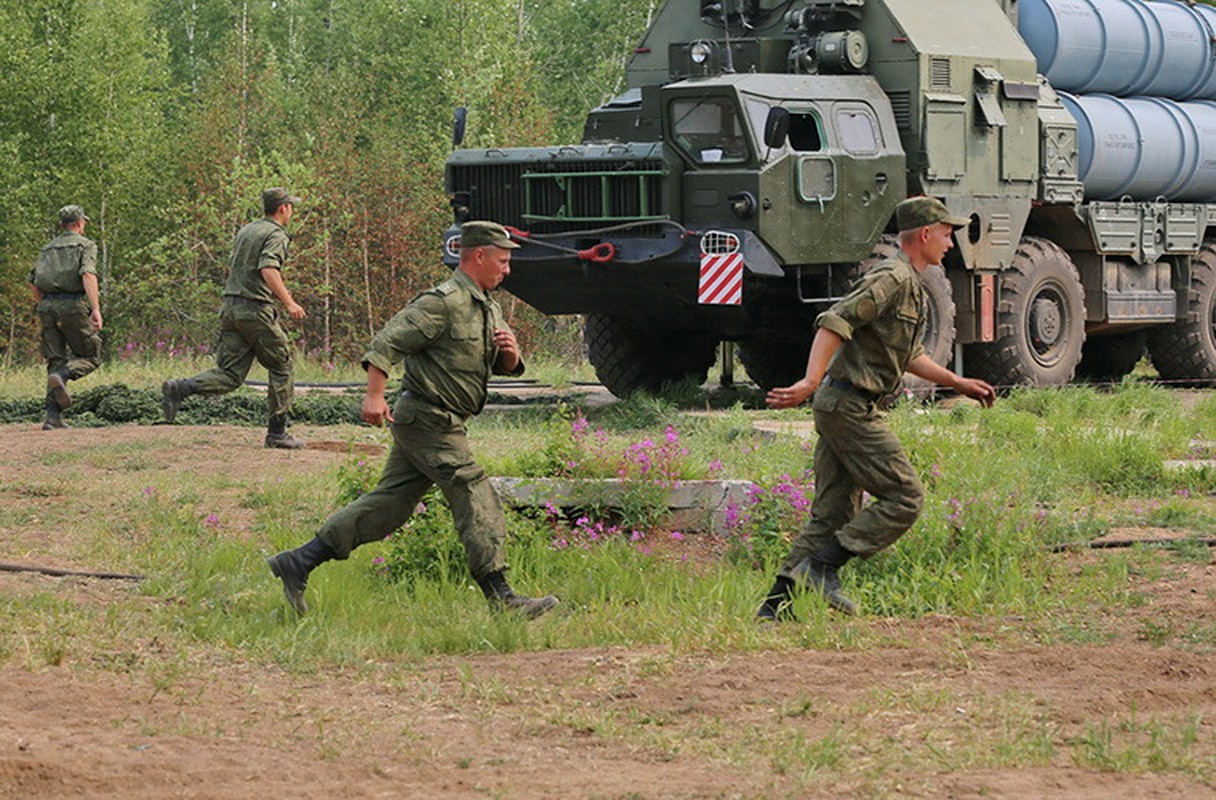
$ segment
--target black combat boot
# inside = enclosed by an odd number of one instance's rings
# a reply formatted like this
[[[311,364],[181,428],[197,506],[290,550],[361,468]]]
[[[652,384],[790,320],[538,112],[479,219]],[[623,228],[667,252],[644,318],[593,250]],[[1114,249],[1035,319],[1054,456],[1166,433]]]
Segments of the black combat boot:
[[[59,409],[66,409],[71,405],[72,400],[66,388],[67,378],[63,373],[57,372],[53,372],[48,375],[47,382],[47,392],[49,397],[53,399]]]
[[[337,557],[335,553],[320,537],[314,537],[311,541],[295,549],[284,551],[266,560],[275,577],[282,581],[285,598],[298,614],[303,615],[308,611],[304,596],[309,573],[320,564]]]
[[[162,385],[162,411],[166,422],[173,423],[181,404],[185,398],[196,393],[198,389],[197,383],[192,379],[172,379],[165,381]]]
[[[851,615],[856,613],[856,606],[841,593],[838,571],[854,554],[843,547],[833,535],[830,541],[814,553],[800,561],[791,572],[795,581],[820,594],[828,602],[829,606],[843,613]]]
[[[778,576],[773,586],[757,612],[757,620],[765,622],[788,621],[794,619],[791,604],[791,596],[794,585],[793,581],[783,576]]]
[[[523,614],[529,619],[535,619],[553,607],[559,602],[557,598],[551,595],[535,598],[517,595],[507,583],[504,573],[500,570],[476,580],[493,610],[512,610]]]
[[[265,438],[265,446],[269,448],[290,449],[300,449],[306,445],[303,441],[286,432],[287,420],[286,415],[272,415],[269,421],[267,434]]]
[[[63,429],[69,427],[62,419],[62,411],[57,402],[53,399],[48,397],[45,402],[46,418],[42,426],[43,430]]]

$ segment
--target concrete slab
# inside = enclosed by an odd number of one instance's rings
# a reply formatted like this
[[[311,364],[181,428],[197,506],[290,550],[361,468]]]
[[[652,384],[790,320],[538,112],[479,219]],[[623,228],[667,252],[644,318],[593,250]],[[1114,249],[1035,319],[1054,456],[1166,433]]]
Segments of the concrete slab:
[[[721,535],[726,533],[726,509],[732,505],[741,506],[748,501],[747,491],[754,485],[746,480],[700,480],[679,482],[667,490],[668,526],[682,531],[715,533]],[[621,499],[626,483],[618,479],[583,480],[500,477],[490,478],[492,484],[506,503],[517,506],[543,507],[547,502],[564,509],[575,508],[593,502],[610,507],[621,507]]]

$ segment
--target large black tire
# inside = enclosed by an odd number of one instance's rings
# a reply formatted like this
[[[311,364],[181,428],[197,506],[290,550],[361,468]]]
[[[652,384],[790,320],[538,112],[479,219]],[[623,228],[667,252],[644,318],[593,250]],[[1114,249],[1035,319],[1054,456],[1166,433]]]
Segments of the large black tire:
[[[1084,292],[1075,266],[1066,252],[1050,241],[1036,237],[1024,237],[1019,244],[1010,268],[1000,273],[1000,286],[996,323],[997,341],[965,345],[964,353],[967,372],[998,386],[1022,385],[1049,386],[1065,385],[1073,379],[1085,339]]]
[[[761,389],[766,392],[774,388],[788,386],[805,376],[811,340],[812,324],[807,323],[805,335],[798,337],[753,337],[738,344],[738,356],[750,379]]]
[[[1077,377],[1093,382],[1117,382],[1130,373],[1145,354],[1148,333],[1145,329],[1132,332],[1089,337],[1085,342],[1081,359],[1076,370]]]
[[[625,398],[640,390],[656,394],[662,391],[664,385],[688,379],[704,384],[716,356],[717,340],[708,334],[670,333],[659,330],[642,330],[622,318],[600,314],[590,314],[585,317],[584,339],[587,345],[588,357],[601,383],[615,396]]]
[[[1191,260],[1191,285],[1187,294],[1185,318],[1169,325],[1155,328],[1149,332],[1147,345],[1151,361],[1161,378],[1192,386],[1216,386],[1216,242],[1208,241]]]

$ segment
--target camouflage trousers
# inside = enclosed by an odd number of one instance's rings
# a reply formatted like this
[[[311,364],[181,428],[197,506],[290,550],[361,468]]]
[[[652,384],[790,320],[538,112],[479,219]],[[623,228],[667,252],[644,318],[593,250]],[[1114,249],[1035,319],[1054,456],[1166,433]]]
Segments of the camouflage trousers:
[[[403,397],[396,402],[392,430],[394,443],[377,486],[328,518],[317,535],[343,560],[353,549],[365,543],[382,540],[406,522],[432,484],[440,488],[452,511],[454,524],[465,550],[469,568],[475,580],[505,568],[506,519],[502,504],[483,469],[472,458],[463,419],[449,412],[410,397]]]
[[[923,505],[924,489],[898,440],[885,424],[874,403],[855,393],[829,386],[818,389],[812,403],[818,439],[814,456],[815,491],[811,519],[794,541],[779,574],[792,578],[791,570],[804,558],[817,551],[835,535],[843,547],[858,555],[867,556],[890,546],[914,524]],[[874,499],[863,507],[863,492],[868,492]]]
[[[61,299],[45,298],[37,304],[37,313],[41,323],[41,352],[46,361],[48,374],[57,372],[69,380],[76,380],[92,372],[99,366],[102,346],[100,334],[93,329],[88,301],[83,298],[77,299]]]
[[[284,415],[290,410],[294,391],[291,344],[278,319],[278,312],[272,304],[255,302],[235,297],[225,297],[221,313],[221,330],[215,353],[216,367],[193,376],[200,394],[225,394],[240,387],[248,374],[255,358],[268,371],[268,402],[270,416]]]

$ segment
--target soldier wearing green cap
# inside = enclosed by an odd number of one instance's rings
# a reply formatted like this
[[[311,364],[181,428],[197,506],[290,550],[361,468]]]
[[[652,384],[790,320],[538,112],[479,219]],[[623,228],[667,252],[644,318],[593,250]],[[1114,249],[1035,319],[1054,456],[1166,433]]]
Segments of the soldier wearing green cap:
[[[866,273],[848,295],[818,316],[805,378],[790,386],[771,390],[765,398],[770,408],[794,408],[813,395],[812,405],[818,438],[814,456],[815,491],[811,519],[796,539],[757,615],[764,620],[788,618],[790,596],[797,585],[821,595],[834,609],[852,614],[856,607],[841,591],[837,570],[854,556],[868,556],[891,545],[915,523],[923,503],[923,486],[900,444],[881,418],[877,401],[896,390],[904,371],[949,388],[989,406],[995,401],[994,388],[985,381],[961,377],[931,360],[922,347],[926,308],[925,291],[918,274],[938,264],[953,245],[952,232],[969,224],[966,218],[953,216],[942,202],[932,197],[913,197],[898,204],[895,211],[901,252]],[[862,507],[863,491],[874,499]]]
[[[72,403],[66,384],[90,373],[100,366],[102,318],[96,269],[97,245],[83,235],[88,218],[80,205],[68,205],[59,210],[60,233],[42,248],[29,275],[29,280],[41,326],[41,351],[47,363],[47,372],[44,431],[67,427],[61,412]]]
[[[293,321],[303,319],[307,312],[294,299],[284,282],[282,272],[287,259],[289,238],[286,229],[300,200],[279,186],[262,191],[262,203],[265,216],[242,227],[235,238],[220,316],[221,332],[216,351],[216,367],[189,378],[167,380],[162,386],[162,408],[166,421],[172,423],[182,402],[195,393],[209,395],[231,392],[243,384],[255,358],[267,370],[269,418],[265,447],[295,449],[305,446],[303,441],[286,432],[287,418],[293,398],[293,363],[291,343],[279,322],[279,314],[274,304],[277,298]]]
[[[490,374],[517,376],[525,370],[516,339],[491,293],[510,272],[511,250],[518,247],[500,224],[473,220],[461,226],[459,265],[451,278],[415,298],[377,333],[363,359],[368,387],[362,405],[362,419],[375,426],[390,422],[394,443],[377,487],[332,515],[310,542],[267,559],[273,574],[281,580],[288,603],[301,615],[307,610],[304,595],[309,572],[330,559],[346,559],[358,545],[381,540],[404,524],[430,487],[437,484],[449,503],[471,573],[493,608],[509,609],[534,619],[558,602],[553,596],[535,598],[516,595],[505,579],[504,541],[507,533],[503,508],[483,469],[474,461],[468,446],[465,422],[483,409]],[[384,397],[387,379],[395,364],[404,361],[403,390],[391,410]]]

